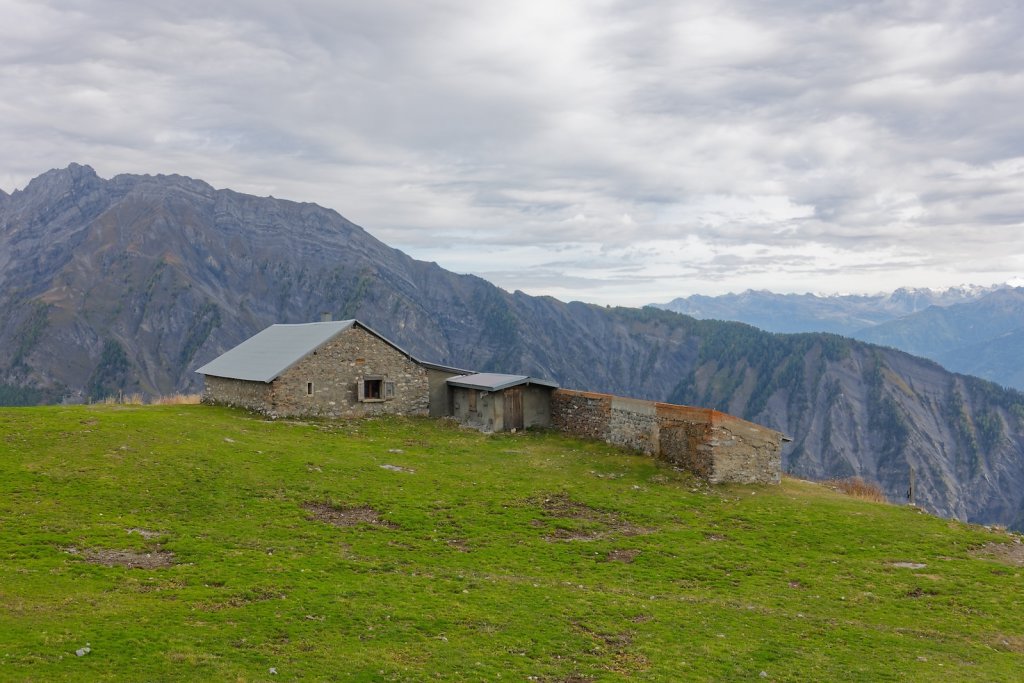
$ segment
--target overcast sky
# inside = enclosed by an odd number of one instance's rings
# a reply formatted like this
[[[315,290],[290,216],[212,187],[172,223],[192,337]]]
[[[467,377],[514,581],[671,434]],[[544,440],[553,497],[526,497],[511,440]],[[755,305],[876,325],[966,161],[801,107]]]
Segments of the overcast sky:
[[[0,188],[10,192],[50,168],[89,163],[103,178],[122,173],[179,173],[245,192],[313,202],[332,208],[394,247],[458,272],[473,272],[507,289],[601,303],[637,305],[694,293],[714,294],[756,288],[787,292],[872,292],[899,287],[1019,281],[1024,269],[1024,4],[1015,0],[820,2],[805,0],[599,1],[347,0],[0,0]]]

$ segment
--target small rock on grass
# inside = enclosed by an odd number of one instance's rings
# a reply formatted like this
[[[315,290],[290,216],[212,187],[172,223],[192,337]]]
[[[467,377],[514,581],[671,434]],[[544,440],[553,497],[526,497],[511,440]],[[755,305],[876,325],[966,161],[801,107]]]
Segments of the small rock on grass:
[[[388,464],[381,464],[380,467],[387,470],[399,472],[413,473],[416,471],[411,468]]]

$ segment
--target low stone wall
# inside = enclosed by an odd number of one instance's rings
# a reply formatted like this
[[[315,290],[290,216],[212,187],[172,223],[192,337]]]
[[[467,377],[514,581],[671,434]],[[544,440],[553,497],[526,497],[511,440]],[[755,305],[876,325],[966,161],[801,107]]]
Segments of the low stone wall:
[[[714,483],[748,483],[775,484],[781,482],[781,433],[718,411],[613,396],[609,395],[559,389],[552,394],[552,425],[561,431],[581,437],[598,439],[668,461]]]
[[[614,444],[653,456],[659,455],[659,436],[660,426],[656,404],[646,401],[617,397],[612,397],[608,433],[605,440]]]
[[[607,441],[609,433],[612,395],[566,390],[554,390],[551,399],[551,414],[552,426],[562,431],[581,437]]]

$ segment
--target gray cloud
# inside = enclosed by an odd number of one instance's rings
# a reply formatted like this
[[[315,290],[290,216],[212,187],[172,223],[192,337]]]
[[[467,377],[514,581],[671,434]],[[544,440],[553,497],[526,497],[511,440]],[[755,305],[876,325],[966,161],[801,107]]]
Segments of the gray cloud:
[[[1024,274],[1024,132],[1018,118],[1024,99],[1024,6],[997,1],[909,3],[883,0],[834,4],[732,0],[697,4],[658,0],[594,3],[529,0],[506,6],[460,0],[353,2],[157,2],[1,0],[7,20],[0,29],[0,187],[12,191],[46,169],[79,160],[103,174],[176,172],[242,191],[313,201],[336,209],[391,244],[455,270],[471,269],[510,289],[614,303],[642,303],[699,291],[709,293],[753,287],[790,291],[862,291],[901,286],[1001,280]]]

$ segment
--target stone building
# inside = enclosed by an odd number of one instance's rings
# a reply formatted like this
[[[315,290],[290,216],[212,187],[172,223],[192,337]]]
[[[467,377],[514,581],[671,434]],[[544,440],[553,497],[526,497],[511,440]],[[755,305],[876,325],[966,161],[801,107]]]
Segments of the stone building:
[[[577,436],[598,439],[658,458],[691,472],[712,483],[745,483],[778,484],[781,479],[781,443],[787,438],[777,431],[716,410],[626,398],[604,394],[558,389],[551,397],[551,425],[560,431]]]
[[[358,417],[383,414],[420,415],[443,415],[447,401],[446,379],[466,371],[421,361],[355,319],[302,324],[278,324],[270,326],[197,370],[205,376],[204,402],[243,407],[270,416]]]
[[[551,392],[559,387],[556,382],[526,376],[489,373],[478,373],[473,375],[451,377],[446,380],[449,390],[451,405],[451,414],[462,424],[494,432],[517,430],[532,427],[546,427],[551,425]]]
[[[239,406],[273,417],[298,416],[352,418],[384,414],[454,416],[461,424],[491,432],[548,426],[568,434],[599,439],[665,460],[713,483],[779,483],[781,476],[781,433],[717,411],[558,388],[555,382],[522,375],[474,373],[419,360],[357,320],[270,326],[197,370],[205,376],[204,402]]]

